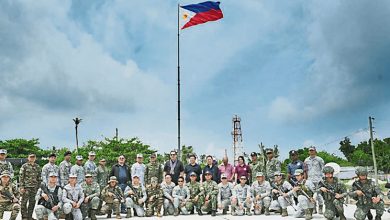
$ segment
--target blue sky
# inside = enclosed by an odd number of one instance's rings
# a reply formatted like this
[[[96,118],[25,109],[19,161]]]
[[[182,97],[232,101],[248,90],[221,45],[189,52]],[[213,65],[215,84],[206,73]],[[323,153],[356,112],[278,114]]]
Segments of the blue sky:
[[[390,55],[390,20],[386,18],[390,11],[390,3],[386,1],[369,2],[365,1],[260,1],[256,0],[236,1],[221,1],[224,18],[218,21],[192,27],[181,32],[182,106],[182,143],[194,146],[197,152],[221,156],[226,148],[231,149],[231,118],[236,113],[242,118],[243,145],[246,152],[258,150],[257,144],[261,142],[267,146],[279,145],[284,158],[290,149],[314,144],[321,150],[337,153],[338,143],[344,136],[350,135],[354,143],[368,139],[368,133],[360,130],[368,128],[368,116],[375,116],[376,138],[389,137],[390,83]],[[80,142],[114,135],[116,127],[122,137],[137,137],[161,151],[168,151],[176,146],[177,135],[176,120],[176,54],[177,2],[165,0],[149,1],[65,1],[0,1],[0,139],[19,138],[39,138],[43,147],[56,146],[74,147],[74,125],[71,119],[77,116],[84,119],[80,127]],[[181,4],[197,3],[185,0]]]

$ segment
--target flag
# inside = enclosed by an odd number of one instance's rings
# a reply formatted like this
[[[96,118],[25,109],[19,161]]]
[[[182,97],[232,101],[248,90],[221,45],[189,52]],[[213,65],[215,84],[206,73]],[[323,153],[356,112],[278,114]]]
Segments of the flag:
[[[207,1],[201,3],[182,6],[179,6],[182,8],[190,11],[195,13],[195,15],[180,29],[183,29],[196,25],[204,23],[211,21],[215,21],[220,19],[223,18],[223,14],[220,8],[219,9],[220,2]],[[188,15],[184,15],[184,19],[188,17]]]

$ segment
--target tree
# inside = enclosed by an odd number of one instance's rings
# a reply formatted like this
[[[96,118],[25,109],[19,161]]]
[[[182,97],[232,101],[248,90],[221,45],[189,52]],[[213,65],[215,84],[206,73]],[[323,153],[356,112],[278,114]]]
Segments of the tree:
[[[343,141],[340,141],[340,145],[339,150],[344,154],[345,158],[347,158],[348,161],[350,161],[351,154],[354,152],[355,148],[355,146],[350,144],[352,143],[351,142],[349,138],[347,137],[345,137]]]

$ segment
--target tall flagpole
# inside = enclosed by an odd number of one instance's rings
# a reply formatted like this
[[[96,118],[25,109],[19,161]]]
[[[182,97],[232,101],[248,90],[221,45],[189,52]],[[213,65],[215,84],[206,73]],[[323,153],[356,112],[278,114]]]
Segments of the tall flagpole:
[[[177,68],[178,94],[178,104],[177,108],[178,118],[178,158],[181,159],[181,154],[180,135],[180,39],[180,23],[179,25],[180,20],[179,16],[180,4],[178,4],[177,13],[177,64],[178,64]]]

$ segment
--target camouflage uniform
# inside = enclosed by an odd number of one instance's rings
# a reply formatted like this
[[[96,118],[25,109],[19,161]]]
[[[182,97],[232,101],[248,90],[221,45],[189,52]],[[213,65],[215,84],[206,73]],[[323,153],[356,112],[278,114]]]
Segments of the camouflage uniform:
[[[177,186],[175,186],[172,193],[172,197],[174,198],[174,202],[175,214],[176,215],[180,212],[185,215],[189,214],[188,210],[186,208],[187,202],[189,201],[190,197],[190,192],[187,186],[185,185],[184,184],[181,188],[178,184]]]
[[[245,184],[244,185],[238,184],[233,188],[232,195],[232,215],[244,215],[245,207],[247,210],[247,214],[251,216],[250,209],[252,205],[251,192],[250,186]],[[248,201],[247,198],[251,198]]]
[[[251,183],[257,182],[256,181],[256,173],[259,172],[265,172],[265,166],[263,162],[263,161],[258,159],[255,163],[251,162],[249,163],[250,169],[252,173],[251,178]]]
[[[23,164],[20,170],[19,178],[20,188],[26,190],[24,191],[26,192],[22,193],[21,204],[21,209],[22,219],[31,219],[34,209],[35,202],[35,198],[36,194],[41,182],[41,169],[39,165],[35,163],[27,163]],[[29,203],[29,205],[27,208],[27,203]]]
[[[266,180],[272,182],[274,178],[274,173],[277,172],[281,172],[281,162],[275,158],[270,159],[272,160],[267,160],[266,165],[266,169],[265,167],[266,173]]]
[[[126,188],[124,194],[127,198],[126,199],[126,205],[128,213],[132,210],[128,210],[130,209],[135,209],[136,212],[138,217],[142,217],[145,215],[144,204],[147,198],[147,196],[146,191],[144,186],[140,184],[140,185],[137,186],[133,185],[132,187],[128,186]],[[134,194],[129,196],[129,192],[131,192],[132,190]],[[143,200],[142,204],[139,204],[139,199]]]
[[[146,216],[148,217],[153,216],[154,212],[158,213],[157,214],[157,216],[161,216],[161,210],[163,203],[164,199],[164,195],[163,191],[158,183],[158,178],[156,177],[152,177],[151,180],[151,182],[155,182],[157,184],[155,188],[151,185],[149,185],[146,189],[147,198],[148,198],[146,205],[147,209],[146,212]]]
[[[351,191],[349,194],[353,199],[357,201],[357,208],[354,214],[354,216],[357,220],[361,220],[365,219],[371,208],[376,210],[376,219],[380,219],[384,212],[384,207],[383,194],[378,186],[375,185],[375,182],[368,178],[367,181],[363,183],[361,180],[357,180],[353,183]],[[377,197],[381,198],[380,202],[375,205],[372,201],[372,197]],[[366,176],[368,172],[364,169],[357,169],[357,175],[359,175],[359,172],[364,172]],[[362,196],[358,196],[355,191],[360,189],[364,193]]]
[[[72,165],[71,163],[65,160],[61,162],[59,166],[59,173],[61,185],[63,187],[67,185],[68,183],[69,176]]]
[[[162,182],[164,183],[161,183],[161,187],[163,191],[164,195],[164,215],[168,215],[166,214],[173,215],[174,213],[174,208],[172,200],[173,200],[172,193],[173,189],[175,186],[176,185],[172,182],[169,184],[165,183],[167,182]]]
[[[212,211],[216,212],[217,208],[217,200],[218,190],[218,186],[216,182],[212,180],[208,181],[204,181],[202,185],[202,186],[204,190],[205,202],[201,209],[203,212],[207,212]],[[208,203],[206,200],[206,196],[210,197],[209,198]]]
[[[97,182],[96,179],[97,174],[96,171],[97,166],[96,165],[94,161],[90,160],[88,160],[84,165],[84,172],[87,173],[91,174],[93,177],[93,182]]]
[[[6,170],[9,171],[10,175],[10,178],[13,179],[14,175],[14,171],[11,163],[5,160],[0,160],[0,174],[4,171]]]
[[[77,176],[77,184],[80,185],[84,182],[85,178],[85,171],[83,167],[79,165],[76,164],[72,166],[71,171],[72,174],[76,174]]]
[[[64,212],[65,214],[69,214],[71,213],[73,217],[73,220],[81,220],[83,219],[82,214],[80,208],[73,208],[72,206],[72,202],[76,202],[80,207],[84,200],[84,195],[83,190],[80,185],[76,184],[74,187],[69,184],[63,188],[63,191],[62,200],[64,204],[63,206]]]
[[[318,188],[318,184],[322,179],[323,175],[322,170],[324,166],[324,160],[320,157],[316,156],[314,157],[310,157],[306,158],[304,162],[306,171],[307,173],[307,179],[311,181],[314,184],[315,188],[316,192]],[[321,195],[317,193],[317,200],[319,207],[319,214],[322,214],[322,206],[323,208],[324,201]]]
[[[234,188],[233,184],[229,182],[228,183],[224,185],[222,182],[218,184],[219,191],[217,197],[217,203],[222,206],[222,208],[224,211],[225,214],[228,208],[231,203],[232,192]]]
[[[157,177],[158,179],[158,183],[161,183],[163,179],[163,166],[156,161],[155,162],[151,162],[146,165],[145,172],[145,184],[148,185],[151,183],[151,178],[153,177]]]
[[[10,220],[16,220],[16,218],[18,214],[20,209],[20,205],[16,202],[13,200],[17,200],[19,197],[19,193],[16,185],[13,184],[10,179],[7,185],[3,185],[3,184],[0,179],[0,219],[3,219],[4,212],[7,211],[12,211]],[[1,173],[1,176],[5,175],[9,177],[11,176],[11,173],[7,170],[6,170]]]
[[[95,174],[96,172],[96,176],[97,182],[100,186],[101,191],[107,184],[108,179],[109,180],[110,171],[105,165],[104,167],[100,165],[96,168]]]
[[[324,192],[320,191],[322,190],[318,190],[319,194],[323,197],[325,205],[325,208],[324,217],[328,219],[332,219],[336,217],[337,216],[335,215],[340,216],[340,220],[346,219],[344,215],[344,207],[343,209],[344,197],[348,195],[347,194],[345,185],[335,177],[333,177],[335,182],[331,183],[327,182],[325,177],[324,177],[322,182],[319,183],[319,188],[324,187],[332,191]],[[339,199],[335,199],[335,193],[337,193],[343,196],[343,198]]]
[[[191,182],[193,181],[186,183],[186,185],[189,191],[190,195],[189,202],[188,200],[186,204],[186,208],[188,211],[192,211],[195,206],[198,213],[202,211],[200,210],[201,206],[204,202],[204,194],[202,185],[198,182]],[[195,200],[195,198],[197,195],[199,199]]]
[[[285,198],[280,192],[276,193],[275,193],[271,191],[272,199],[270,207],[270,209],[277,210],[282,209],[281,211],[282,217],[287,216],[288,216],[288,214],[287,209],[288,205],[293,204],[291,200],[291,196],[293,196],[292,186],[289,182],[282,179],[279,183],[275,181],[271,184],[272,191],[274,189],[275,189],[282,192],[283,193],[287,193],[287,195]]]
[[[313,208],[314,210],[314,203],[310,201],[310,199],[305,196],[302,192],[302,190],[311,198],[313,198],[315,190],[315,185],[309,180],[303,180],[301,181],[296,183],[301,189],[295,193],[294,192],[294,196],[298,198],[298,208],[294,216],[296,218],[300,218],[304,216],[304,214],[306,219],[311,219],[312,213]],[[301,171],[303,174],[303,170],[297,169],[296,172],[297,174],[297,171]]]
[[[271,196],[271,187],[269,182],[265,180],[264,181],[260,183],[259,181],[254,182],[251,187],[251,190],[253,198],[254,208],[254,212],[257,216],[261,214],[263,209],[265,211],[265,215],[269,215],[269,209],[271,201],[270,194]],[[259,199],[255,198],[259,195]]]
[[[35,198],[38,202],[38,203],[35,209],[36,216],[38,220],[43,220],[46,215],[48,219],[49,220],[55,220],[59,219],[58,216],[58,210],[57,212],[53,212],[50,207],[45,207],[46,203],[42,196],[43,191],[40,187],[38,190]],[[62,199],[63,194],[62,189],[60,186],[56,185],[53,187],[48,186],[50,185],[45,185],[46,189],[47,189],[49,194],[52,196],[53,200],[53,205],[58,205],[60,210],[61,209],[63,204]],[[59,174],[54,174],[57,175]]]
[[[112,210],[114,210],[118,215],[120,212],[120,204],[123,198],[124,198],[123,193],[121,189],[117,184],[113,187],[109,184],[105,186],[101,192],[101,198],[105,203],[106,204],[102,207],[102,211],[104,214],[108,214],[108,219],[109,217],[110,219]],[[114,176],[110,178],[110,181],[116,181],[116,180],[115,176]],[[109,192],[113,194],[113,196],[110,196]]]
[[[42,169],[41,178],[43,183],[44,182],[47,186],[49,175],[49,174],[53,172],[54,173],[58,174],[59,172],[59,167],[55,164],[53,163],[52,165],[49,161],[49,163],[45,164]],[[57,185],[60,185],[60,181],[57,181]]]
[[[96,219],[96,212],[99,206],[100,200],[100,187],[98,183],[92,182],[91,184],[87,184],[87,182],[84,182],[81,186],[83,190],[85,198],[89,198],[87,203],[83,202],[81,206],[82,215],[84,220],[87,216],[89,211],[92,220]]]

